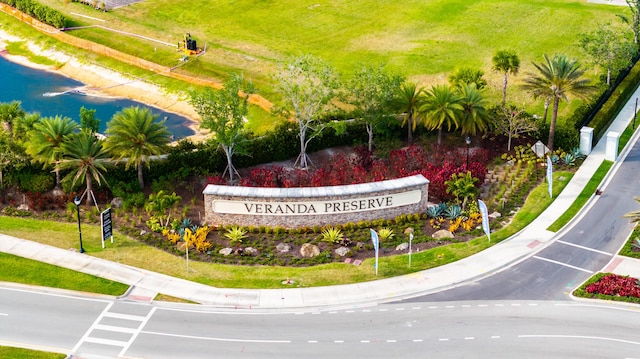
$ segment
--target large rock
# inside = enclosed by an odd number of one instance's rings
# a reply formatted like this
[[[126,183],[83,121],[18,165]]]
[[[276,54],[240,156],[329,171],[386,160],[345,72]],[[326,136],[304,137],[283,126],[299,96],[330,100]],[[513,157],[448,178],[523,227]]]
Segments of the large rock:
[[[450,231],[443,229],[441,229],[434,233],[433,233],[432,237],[436,239],[453,238],[454,238],[454,236]]]
[[[313,244],[309,243],[306,243],[301,246],[300,250],[300,254],[304,257],[310,258],[313,257],[320,255],[320,251],[319,247]]]
[[[290,251],[291,250],[291,246],[288,244],[284,243],[280,243],[276,246],[276,250],[280,253],[286,253]]]
[[[350,253],[352,251],[347,247],[341,246],[335,250],[335,253],[341,257],[343,257]]]
[[[400,244],[396,247],[396,251],[403,251],[408,249],[409,248],[409,244],[406,242]]]
[[[220,250],[219,249],[219,254],[223,255],[224,256],[228,256],[234,251],[232,250],[234,249],[226,247],[228,248],[224,248]]]
[[[260,253],[259,252],[256,248],[252,247],[246,247],[244,250],[244,254],[250,256],[256,256]]]
[[[121,208],[123,204],[123,199],[119,197],[114,197],[116,198],[113,198],[111,202],[110,201],[111,207],[116,208]]]

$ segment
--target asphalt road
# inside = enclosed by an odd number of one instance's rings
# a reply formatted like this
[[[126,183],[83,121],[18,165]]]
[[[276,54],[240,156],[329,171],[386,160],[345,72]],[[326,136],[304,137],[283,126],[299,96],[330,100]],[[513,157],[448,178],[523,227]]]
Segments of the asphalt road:
[[[640,338],[637,334],[640,311],[613,305],[597,305],[560,301],[476,301],[437,303],[400,303],[337,311],[276,313],[243,311],[239,312],[203,310],[196,306],[180,309],[143,304],[116,302],[100,299],[71,297],[9,289],[0,289],[0,336],[5,344],[22,343],[69,352],[73,350],[80,358],[93,356],[147,358],[350,358],[364,357],[383,358],[424,358],[428,357],[465,358],[474,357],[517,358],[634,358],[640,354]]]

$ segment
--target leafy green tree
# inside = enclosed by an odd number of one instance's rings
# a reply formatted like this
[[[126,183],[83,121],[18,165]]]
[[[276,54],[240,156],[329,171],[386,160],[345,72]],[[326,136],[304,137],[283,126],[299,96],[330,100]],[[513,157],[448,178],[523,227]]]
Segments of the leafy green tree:
[[[29,139],[29,133],[33,130],[35,125],[39,122],[41,118],[39,113],[27,113],[23,116],[16,119],[13,124],[13,136],[15,141],[22,144],[26,146],[25,142]]]
[[[300,153],[295,162],[296,167],[307,168],[310,162],[306,150],[309,143],[313,138],[320,135],[324,126],[318,122],[322,115],[328,108],[338,85],[337,77],[332,67],[321,60],[310,56],[302,56],[294,58],[282,65],[274,76],[277,91],[283,96],[283,106],[274,108],[273,112],[287,119],[293,118],[298,125],[298,135],[300,143]]]
[[[440,146],[442,142],[442,129],[446,126],[449,132],[453,126],[456,130],[460,126],[459,119],[464,109],[462,105],[460,96],[448,86],[444,85],[432,85],[430,89],[426,91],[424,99],[419,110],[423,117],[425,126],[432,130],[438,129],[438,138],[437,142]]]
[[[555,55],[552,59],[545,55],[544,56],[545,61],[540,64],[533,63],[538,72],[529,74],[522,86],[523,89],[530,92],[534,97],[542,97],[546,99],[550,99],[553,103],[552,117],[550,122],[549,137],[547,147],[553,152],[553,148],[559,104],[561,100],[568,101],[568,96],[584,97],[591,93],[594,89],[589,79],[583,77],[584,71],[576,60],[571,60],[565,55]]]
[[[84,130],[72,135],[69,141],[63,142],[61,150],[64,156],[60,163],[60,169],[71,171],[65,177],[62,181],[71,181],[72,187],[79,183],[86,183],[87,193],[86,205],[91,205],[93,196],[89,195],[93,192],[93,179],[100,185],[105,181],[104,174],[107,170],[105,166],[109,163],[108,154],[104,147],[104,141],[97,138],[93,133],[88,130]]]
[[[413,144],[413,133],[421,119],[418,109],[419,109],[423,98],[424,88],[419,86],[413,82],[405,82],[400,87],[395,97],[393,106],[402,113],[402,126],[407,126],[407,135],[409,144]]]
[[[580,47],[590,58],[594,64],[606,70],[606,83],[608,87],[611,81],[612,73],[616,73],[629,65],[636,50],[636,46],[622,36],[609,24],[605,25],[601,25],[595,30],[589,33],[581,34],[579,43]]]
[[[462,108],[459,121],[458,122],[463,135],[467,134],[473,136],[479,133],[484,133],[488,131],[489,127],[489,117],[486,108],[486,100],[482,92],[473,85],[464,84],[459,90],[460,98],[459,102]]]
[[[83,105],[80,109],[80,127],[83,129],[87,129],[94,133],[98,132],[101,121],[96,118],[96,109],[86,109]]]
[[[634,38],[634,43],[636,46],[636,55],[640,45],[639,41],[640,33],[640,0],[626,0],[626,1],[631,13],[631,17],[630,18],[624,15],[618,15],[624,23],[625,22],[631,28]]]
[[[20,101],[13,101],[9,103],[0,103],[0,122],[5,130],[9,133],[13,135],[13,125],[15,121],[19,118],[25,116],[25,111],[22,109]]]
[[[352,112],[356,118],[361,118],[364,120],[366,129],[368,136],[368,149],[370,153],[373,149],[373,142],[374,130],[382,124],[385,119],[389,119],[392,103],[400,85],[404,80],[401,76],[388,73],[384,70],[384,66],[364,66],[356,70],[352,78],[345,84],[346,92],[343,97],[343,101],[354,108]]]
[[[516,76],[520,67],[520,60],[518,56],[514,51],[508,50],[500,50],[495,53],[492,59],[493,66],[492,69],[497,72],[503,73],[503,89],[502,106],[504,107],[506,103],[506,96],[507,92],[508,78],[509,74]]]
[[[227,160],[227,166],[223,174],[229,173],[229,181],[233,183],[235,174],[239,175],[233,164],[233,154],[243,152],[242,146],[246,139],[245,123],[248,112],[248,97],[255,91],[250,83],[245,82],[242,75],[233,75],[222,90],[216,91],[208,87],[202,91],[191,93],[190,101],[201,118],[201,128],[210,130],[214,141],[225,153]]]
[[[165,120],[158,121],[158,116],[152,113],[149,108],[133,107],[128,107],[117,113],[113,117],[108,123],[106,132],[108,136],[104,147],[119,160],[125,160],[125,168],[127,169],[132,165],[137,171],[138,183],[141,190],[144,188],[144,183],[142,167],[142,163],[146,162],[149,167],[150,156],[155,156],[163,154],[166,150],[166,146],[170,141],[170,135],[165,124]]]
[[[45,168],[53,163],[56,176],[56,185],[60,185],[60,162],[64,154],[62,150],[64,143],[71,140],[71,136],[78,128],[77,124],[71,119],[67,117],[56,116],[52,117],[43,118],[33,126],[33,130],[29,134],[29,140],[26,147],[26,152],[37,162],[42,163]]]
[[[456,68],[448,77],[448,81],[454,88],[461,87],[466,84],[467,85],[475,84],[476,88],[481,89],[485,88],[488,82],[483,78],[484,74],[484,71],[468,67],[462,67],[460,68]]]
[[[465,172],[467,173],[452,174],[451,179],[445,182],[446,188],[446,192],[453,195],[456,199],[456,203],[460,204],[460,199],[462,199],[462,208],[464,209],[469,199],[474,199],[477,195],[479,191],[475,184],[478,180],[478,178],[473,177],[470,171]]]
[[[7,169],[12,168],[17,170],[24,166],[28,161],[28,156],[24,153],[24,148],[14,141],[14,140],[7,131],[0,127],[0,189],[4,188],[4,174]]]

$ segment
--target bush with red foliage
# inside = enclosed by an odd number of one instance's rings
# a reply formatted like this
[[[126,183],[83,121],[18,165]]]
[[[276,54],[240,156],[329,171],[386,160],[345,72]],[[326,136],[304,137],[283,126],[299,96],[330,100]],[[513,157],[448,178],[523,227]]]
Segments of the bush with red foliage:
[[[613,274],[608,274],[595,283],[589,285],[584,289],[587,293],[608,295],[615,296],[627,296],[640,298],[640,287],[638,284],[638,279],[632,277]]]
[[[287,170],[281,166],[263,167],[252,170],[249,176],[240,180],[241,186],[286,188],[295,187],[311,187],[345,185],[394,179],[419,174],[425,176],[430,182],[430,195],[444,200],[450,197],[446,192],[446,186],[444,182],[450,179],[452,174],[470,171],[473,177],[480,179],[478,183],[483,183],[486,173],[486,164],[488,160],[488,152],[483,149],[476,149],[469,153],[469,169],[466,163],[466,149],[452,148],[434,145],[428,150],[416,145],[405,148],[391,151],[388,159],[374,159],[371,154],[363,147],[356,148],[353,155],[348,156],[344,154],[337,155],[330,161],[322,163],[320,167],[312,171],[298,169],[294,170]],[[208,182],[213,183],[211,177]]]

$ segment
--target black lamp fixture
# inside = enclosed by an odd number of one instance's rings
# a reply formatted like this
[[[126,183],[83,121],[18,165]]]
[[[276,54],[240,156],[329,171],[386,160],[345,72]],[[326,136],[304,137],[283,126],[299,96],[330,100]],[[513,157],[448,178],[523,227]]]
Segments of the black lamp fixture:
[[[73,201],[76,207],[77,213],[78,224],[79,238],[80,247],[79,251],[80,253],[84,253],[85,251],[83,247],[82,238],[81,226],[80,217],[79,204],[80,206],[81,201],[80,197],[76,196],[75,197]]]

